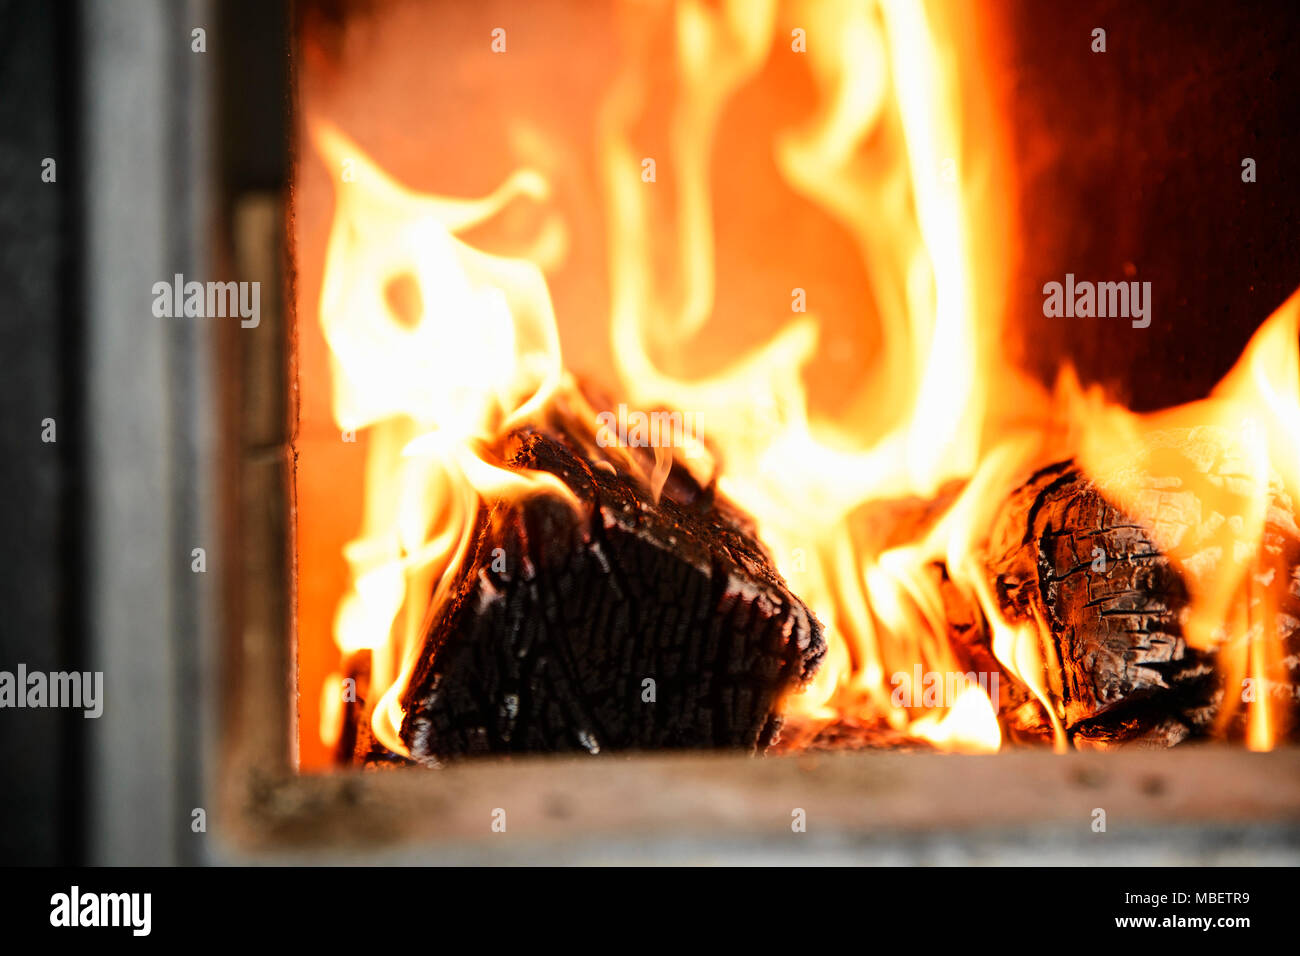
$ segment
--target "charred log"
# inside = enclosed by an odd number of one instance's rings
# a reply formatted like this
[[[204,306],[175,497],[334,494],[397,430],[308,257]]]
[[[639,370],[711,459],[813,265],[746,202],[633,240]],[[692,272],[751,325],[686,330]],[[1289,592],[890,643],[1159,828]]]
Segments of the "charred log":
[[[1184,465],[1164,478],[1157,468],[1145,475],[1144,514],[1130,516],[1107,499],[1104,487],[1069,461],[1040,470],[1005,503],[991,534],[987,564],[1001,610],[1011,624],[1037,622],[1042,633],[1047,689],[1062,722],[1079,745],[1106,747],[1129,741],[1164,747],[1211,732],[1224,716],[1224,693],[1240,694],[1240,688],[1225,688],[1217,662],[1223,647],[1195,648],[1183,635],[1190,595],[1184,573],[1198,578],[1216,573],[1223,556],[1209,546],[1178,567],[1156,546],[1151,528],[1159,527],[1161,540],[1208,540],[1205,530],[1231,518],[1212,512],[1197,486],[1204,482],[1218,486],[1234,480],[1230,461],[1212,452],[1213,438],[1194,431],[1170,438],[1162,452]],[[1267,516],[1263,544],[1255,560],[1255,580],[1269,591],[1278,608],[1276,623],[1283,650],[1282,688],[1266,688],[1294,698],[1300,675],[1300,538],[1289,497],[1275,486]],[[1031,705],[1012,714],[1013,722],[1032,732],[1049,733],[1048,717]]]
[[[476,539],[449,602],[436,614],[403,700],[402,738],[416,759],[428,763],[469,754],[713,747],[763,751],[778,735],[780,698],[810,677],[826,651],[821,628],[812,613],[788,590],[742,515],[674,463],[659,498],[608,461],[598,460],[590,444],[561,427],[515,432],[502,452],[511,468],[550,472],[574,492],[581,510],[547,493],[482,509]]]

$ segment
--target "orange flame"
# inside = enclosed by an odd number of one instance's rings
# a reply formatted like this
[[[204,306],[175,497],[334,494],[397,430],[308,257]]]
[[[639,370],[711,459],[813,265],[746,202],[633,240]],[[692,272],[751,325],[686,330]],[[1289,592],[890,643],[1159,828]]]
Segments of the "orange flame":
[[[489,256],[454,236],[492,216],[518,195],[544,195],[547,186],[537,174],[520,170],[485,200],[459,201],[417,195],[398,186],[335,128],[319,121],[311,125],[312,140],[330,168],[350,171],[337,186],[337,206],[327,251],[319,318],[333,358],[334,416],[343,430],[369,428],[362,533],[344,551],[352,571],[352,588],[341,600],[335,620],[335,639],[342,653],[372,649],[371,692],[378,697],[371,726],[378,741],[397,754],[408,753],[398,736],[402,715],[398,698],[415,660],[429,613],[441,606],[467,551],[481,498],[506,499],[546,491],[574,500],[565,485],[549,474],[510,472],[483,460],[479,444],[538,413],[563,381],[560,348],[548,291],[539,269],[527,260]]]
[[[941,597],[924,572],[928,562],[945,557],[941,538],[873,554],[853,540],[847,518],[865,502],[904,495],[932,496],[946,480],[972,475],[979,457],[999,316],[976,309],[971,214],[958,172],[972,177],[979,164],[963,155],[959,124],[961,95],[950,38],[938,35],[921,4],[886,2],[801,4],[793,16],[820,40],[806,51],[823,106],[806,127],[785,131],[773,145],[777,163],[791,188],[824,208],[854,233],[884,332],[882,419],[891,426],[873,446],[855,448],[845,442],[845,423],[810,420],[802,377],[823,332],[812,315],[793,321],[767,343],[713,377],[688,381],[665,373],[711,308],[713,255],[708,191],[700,187],[721,103],[760,68],[774,36],[771,6],[731,3],[710,14],[691,2],[677,6],[681,93],[673,106],[673,177],[686,185],[677,193],[676,230],[651,228],[653,213],[632,142],[644,79],[640,63],[631,60],[607,101],[600,144],[608,196],[613,345],[623,388],[635,401],[696,410],[722,465],[719,486],[757,518],[763,540],[774,550],[780,570],[826,624],[831,649],[822,672],[805,693],[787,702],[793,712],[825,717],[866,708],[905,730],[955,746],[996,751],[999,741],[991,700],[975,706],[976,688],[942,709],[901,709],[891,703],[891,674],[921,660],[929,671],[961,671],[948,646]],[[653,282],[656,236],[685,257],[676,284]],[[675,300],[661,293],[664,287],[685,289]],[[718,69],[696,68],[704,57]]]
[[[1085,392],[1067,371],[1058,390],[1079,435],[1079,460],[1089,472],[1099,477],[1108,497],[1143,522],[1154,543],[1175,562],[1188,586],[1190,600],[1182,630],[1189,646],[1216,652],[1225,694],[1217,722],[1222,732],[1244,699],[1249,702],[1246,743],[1253,749],[1271,749],[1285,712],[1267,688],[1284,685],[1277,594],[1291,568],[1269,566],[1264,549],[1270,512],[1292,524],[1300,472],[1300,292],[1296,292],[1258,329],[1236,365],[1207,399],[1148,415],[1137,415],[1105,399],[1096,389]],[[1248,679],[1258,693],[1242,694]]]
[[[1272,500],[1300,501],[1300,300],[1294,297],[1260,329],[1237,366],[1207,400],[1153,415],[1135,415],[1063,372],[1055,398],[1007,364],[1000,352],[1005,245],[972,238],[1006,233],[1010,216],[991,170],[1006,168],[995,129],[969,138],[962,111],[979,90],[958,75],[962,25],[913,0],[805,0],[778,8],[774,0],[680,0],[668,7],[627,6],[629,50],[596,120],[610,287],[608,327],[620,395],[642,408],[678,408],[700,424],[685,460],[752,515],[779,569],[826,628],[829,651],[819,674],[783,702],[787,712],[809,722],[866,716],[945,749],[992,753],[1003,745],[996,686],[963,678],[935,698],[919,694],[918,675],[963,675],[935,565],[979,614],[1001,668],[1035,694],[1062,750],[1069,742],[1048,685],[1045,623],[1013,624],[1004,619],[981,558],[994,511],[1030,469],[1072,454],[1116,505],[1148,524],[1153,539],[1182,569],[1192,595],[1183,629],[1191,647],[1219,649],[1226,687],[1251,679],[1265,688],[1282,674],[1274,592],[1260,556]],[[486,254],[457,237],[522,197],[546,199],[550,186],[539,172],[522,168],[486,199],[456,200],[414,193],[393,182],[334,127],[315,121],[311,137],[329,168],[355,171],[339,184],[319,317],[334,360],[334,415],[341,429],[370,429],[361,535],[346,548],[353,581],[335,616],[335,640],[342,652],[371,649],[375,736],[399,754],[400,695],[430,614],[440,607],[463,560],[482,499],[567,491],[549,475],[505,472],[482,452],[496,436],[536,415],[568,384],[542,265],[554,258],[553,235],[514,259]],[[685,358],[716,309],[712,159],[724,111],[784,43],[787,19],[807,32],[806,63],[818,97],[814,115],[767,143],[785,185],[849,231],[868,280],[881,345],[872,369],[873,421],[837,419],[811,411],[805,382],[820,343],[835,332],[827,316],[804,312],[709,376],[684,376]],[[675,70],[668,120],[669,149],[657,169],[673,186],[666,203],[650,188],[637,134],[653,98],[642,24],[666,12],[671,18]],[[1193,535],[1163,519],[1157,479],[1181,481],[1205,511]],[[1248,705],[1247,744],[1261,750],[1274,745],[1283,715],[1262,692]],[[903,536],[863,534],[864,518],[905,512],[912,502],[933,503],[933,513]],[[1170,431],[1198,430],[1197,459],[1175,454]],[[667,458],[656,449],[655,492],[667,475]],[[1222,721],[1230,720],[1237,697],[1229,691]],[[326,712],[323,733],[338,720],[336,706]]]

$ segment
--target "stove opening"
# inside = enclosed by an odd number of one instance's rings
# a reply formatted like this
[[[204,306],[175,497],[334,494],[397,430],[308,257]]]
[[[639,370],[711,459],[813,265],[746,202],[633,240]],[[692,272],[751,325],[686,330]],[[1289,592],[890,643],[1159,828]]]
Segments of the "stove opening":
[[[1249,319],[1256,331],[1180,403],[1132,400],[1148,356],[1142,338],[1195,307],[1139,259],[1053,255],[1038,236],[1087,228],[1021,202],[1042,161],[1012,106],[1006,8],[929,3],[682,3],[300,5],[293,204],[298,414],[295,485],[300,766],[434,766],[476,754],[723,748],[766,754],[873,748],[991,753],[1017,748],[1169,747],[1205,738],[1268,751],[1293,733],[1300,675],[1300,411],[1299,298]],[[1097,343],[1083,369],[1065,343],[1082,334]],[[1078,57],[1105,56],[1106,39],[1083,33]],[[1231,336],[1193,343],[1215,354]],[[1107,353],[1114,380],[1095,373]]]

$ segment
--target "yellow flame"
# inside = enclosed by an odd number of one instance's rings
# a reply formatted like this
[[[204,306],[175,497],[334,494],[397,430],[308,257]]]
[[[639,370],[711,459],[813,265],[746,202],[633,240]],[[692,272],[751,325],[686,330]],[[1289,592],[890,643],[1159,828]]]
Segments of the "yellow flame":
[[[371,724],[377,740],[397,754],[408,753],[398,735],[402,717],[399,699],[432,612],[441,607],[467,551],[481,500],[550,491],[572,501],[572,494],[551,474],[509,472],[482,459],[478,446],[540,411],[563,380],[559,340],[547,287],[538,267],[526,259],[491,256],[460,241],[455,234],[487,220],[519,196],[545,197],[546,183],[536,172],[518,171],[490,196],[476,200],[452,200],[413,193],[389,178],[338,130],[322,120],[309,124],[313,142],[329,169],[347,171],[336,183],[336,209],[327,249],[319,319],[331,353],[334,415],[341,430],[368,430],[362,532],[345,550],[353,581],[335,613],[335,639],[342,653],[371,649],[371,693],[379,698]],[[405,299],[392,294],[406,282]]]
[[[942,748],[974,753],[994,753],[1001,747],[1001,733],[995,711],[987,695],[976,685],[968,685],[960,694],[949,710],[942,716],[933,713],[924,715],[913,722],[910,728],[911,733]]]
[[[696,411],[721,464],[719,487],[754,515],[783,575],[823,619],[831,646],[821,674],[788,705],[794,712],[824,718],[863,707],[899,726],[957,746],[960,726],[977,710],[972,702],[945,719],[891,705],[890,673],[920,660],[933,670],[960,670],[948,646],[941,598],[924,568],[943,554],[940,540],[872,554],[853,539],[848,516],[863,503],[890,496],[931,495],[949,478],[971,476],[978,459],[986,404],[989,342],[996,342],[999,315],[976,312],[969,214],[963,199],[959,85],[950,38],[936,35],[924,4],[830,2],[796,4],[791,17],[808,32],[807,62],[820,94],[818,111],[808,125],[783,132],[771,146],[790,188],[827,210],[855,236],[884,333],[880,418],[890,426],[874,445],[847,449],[843,434],[857,423],[812,420],[802,378],[824,332],[814,316],[801,317],[713,377],[688,380],[669,374],[711,303],[713,256],[709,191],[699,188],[721,104],[760,68],[774,33],[768,5],[741,22],[736,3],[708,15],[692,2],[675,7],[682,91],[673,105],[673,180],[684,182],[672,228],[659,223],[641,178],[633,134],[644,105],[644,65],[632,57],[605,104],[600,145],[608,194],[612,345],[623,389],[635,401]],[[656,239],[672,250],[689,250],[676,283],[655,280]],[[966,747],[989,749],[988,723],[974,720]],[[662,294],[664,288],[686,288],[683,298]],[[697,68],[705,54],[716,69]]]
[[[1264,548],[1268,511],[1281,501],[1281,512],[1291,521],[1300,473],[1300,291],[1289,298],[1257,331],[1234,367],[1207,399],[1146,415],[1135,414],[1108,400],[1098,389],[1083,390],[1067,372],[1059,388],[1079,439],[1079,460],[1110,499],[1143,524],[1156,546],[1173,560],[1188,588],[1189,600],[1182,625],[1184,639],[1194,648],[1215,653],[1225,691],[1217,728],[1224,733],[1243,699],[1242,684],[1249,677],[1259,690],[1248,707],[1246,738],[1253,750],[1274,746],[1284,711],[1266,690],[1284,678],[1276,596],[1293,569],[1270,566]]]
[[[1011,624],[1003,616],[981,557],[995,509],[1043,457],[1074,455],[1113,503],[1140,519],[1187,579],[1191,597],[1183,627],[1189,646],[1219,650],[1230,720],[1238,680],[1267,684],[1281,674],[1273,577],[1260,554],[1270,503],[1280,493],[1300,502],[1300,298],[1294,297],[1260,329],[1235,369],[1207,400],[1153,415],[1137,415],[1063,374],[1055,404],[1001,357],[1000,287],[1010,264],[1001,248],[972,237],[994,233],[1007,214],[990,172],[996,129],[965,138],[962,107],[979,91],[958,69],[963,36],[953,8],[912,0],[800,0],[778,8],[774,0],[680,0],[670,5],[626,4],[628,50],[597,117],[597,147],[606,217],[610,340],[620,396],[643,408],[672,407],[694,417],[703,435],[689,439],[685,463],[752,514],[781,572],[824,624],[830,649],[820,673],[783,703],[788,712],[813,722],[866,715],[947,749],[990,753],[1001,746],[997,696],[968,683],[943,703],[898,701],[899,674],[964,672],[935,566],[977,614],[1001,668],[1035,694],[1062,750],[1069,742],[1047,680],[1051,642],[1044,621]],[[362,533],[346,549],[352,584],[336,610],[335,639],[341,651],[372,650],[373,730],[382,744],[402,754],[400,694],[431,614],[441,607],[464,558],[482,499],[566,490],[551,476],[510,472],[489,462],[484,450],[508,428],[536,417],[559,390],[569,388],[541,263],[554,261],[564,228],[554,217],[525,256],[491,256],[458,237],[520,198],[546,199],[550,188],[539,172],[520,169],[487,198],[455,200],[415,193],[394,182],[333,126],[314,121],[311,136],[330,171],[341,170],[319,316],[333,358],[334,414],[341,429],[366,429],[367,459]],[[879,324],[881,345],[872,367],[873,421],[844,421],[810,409],[805,383],[820,344],[838,334],[827,315],[802,314],[707,377],[686,377],[686,357],[715,312],[713,153],[722,114],[782,46],[785,15],[809,36],[804,59],[818,101],[811,116],[765,143],[787,187],[849,230],[870,285],[871,315],[848,318]],[[660,108],[646,22],[669,15],[673,50],[668,150],[659,168],[672,190],[647,190],[646,150],[638,141],[645,113]],[[913,502],[932,502],[936,512],[900,539],[863,533],[864,514],[906,512]],[[1276,742],[1282,715],[1263,691],[1246,715],[1248,745],[1263,750]],[[1175,520],[1164,508],[1175,491],[1200,508],[1198,521]],[[658,447],[646,482],[658,498],[670,457]],[[337,723],[337,706],[322,713],[322,735]]]

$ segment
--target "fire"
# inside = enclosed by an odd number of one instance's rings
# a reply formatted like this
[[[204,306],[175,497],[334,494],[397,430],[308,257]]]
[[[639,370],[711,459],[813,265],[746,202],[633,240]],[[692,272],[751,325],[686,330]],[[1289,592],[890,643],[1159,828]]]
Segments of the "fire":
[[[547,492],[570,498],[572,494],[551,474],[510,472],[484,459],[480,443],[536,414],[563,383],[560,348],[549,296],[539,268],[527,260],[492,257],[458,240],[455,235],[491,217],[518,196],[545,192],[539,176],[521,170],[489,197],[475,201],[456,201],[416,195],[394,183],[340,132],[322,121],[310,130],[317,149],[331,167],[351,172],[338,186],[336,211],[327,251],[319,318],[333,358],[334,417],[343,430],[369,429],[363,522],[360,536],[345,548],[353,584],[336,611],[334,636],[341,653],[371,650],[371,692],[378,698],[371,726],[377,739],[396,754],[407,752],[398,735],[401,719],[398,695],[418,651],[427,615],[440,606],[470,543],[480,501]],[[339,699],[336,679],[330,679],[322,699]]]
[[[1279,507],[1289,516],[1300,479],[1300,348],[1300,292],[1296,292],[1258,329],[1238,362],[1207,399],[1148,415],[1136,415],[1110,402],[1096,390],[1084,391],[1068,372],[1057,389],[1079,434],[1079,458],[1090,471],[1105,477],[1107,495],[1134,515],[1147,516],[1151,539],[1179,566],[1189,586],[1190,604],[1182,632],[1191,646],[1216,651],[1225,690],[1220,728],[1231,720],[1243,697],[1239,690],[1248,679],[1259,690],[1248,698],[1247,745],[1263,751],[1274,746],[1284,711],[1266,688],[1284,685],[1278,596],[1291,569],[1268,564],[1265,543],[1270,508]],[[1162,505],[1184,489],[1194,496],[1201,517],[1189,531],[1182,521],[1162,520]]]
[[[961,671],[948,647],[942,601],[924,569],[948,550],[942,532],[908,547],[872,552],[853,540],[849,518],[863,504],[907,495],[930,497],[948,480],[972,476],[981,450],[1000,315],[977,307],[968,195],[956,174],[980,169],[976,156],[964,157],[959,125],[961,94],[950,37],[938,35],[922,4],[801,4],[793,17],[823,40],[806,51],[823,106],[808,125],[787,130],[772,147],[790,188],[823,208],[852,231],[871,280],[883,330],[883,434],[869,447],[845,447],[844,436],[854,423],[810,419],[802,376],[826,329],[811,317],[793,321],[771,341],[710,379],[688,381],[664,373],[714,303],[709,193],[697,184],[712,141],[719,104],[757,72],[774,39],[772,7],[732,2],[709,14],[693,3],[677,8],[682,91],[674,107],[676,173],[688,185],[677,195],[676,230],[652,230],[649,197],[635,175],[638,154],[631,143],[642,65],[632,60],[611,95],[601,141],[611,220],[612,330],[622,387],[636,402],[696,409],[721,460],[720,487],[758,519],[762,538],[775,552],[779,568],[828,629],[830,652],[822,673],[805,693],[788,701],[791,712],[827,718],[866,710],[920,736],[967,749],[996,750],[1000,743],[992,703],[976,687],[942,709],[892,705],[891,677],[920,661],[928,672]],[[681,250],[680,295],[670,300],[653,280],[656,235],[666,248]],[[722,69],[693,69],[704,51]],[[949,521],[943,532],[960,536],[965,530]],[[980,515],[965,507],[966,521],[978,522]]]
[[[959,74],[961,24],[916,0],[679,2],[622,9],[630,48],[595,120],[609,283],[608,325],[618,394],[636,409],[678,408],[692,424],[685,462],[752,515],[783,576],[825,626],[830,649],[817,677],[785,700],[785,712],[811,726],[844,718],[875,721],[944,749],[988,753],[1004,745],[997,683],[969,673],[951,637],[945,587],[976,608],[999,666],[1039,700],[1060,749],[1069,743],[1048,684],[1045,625],[1007,622],[981,559],[994,511],[1029,472],[1046,463],[1073,456],[1116,505],[1150,524],[1150,536],[1183,570],[1191,597],[1183,631],[1193,647],[1219,649],[1229,721],[1236,683],[1281,679],[1273,569],[1260,558],[1270,504],[1281,495],[1300,502],[1300,298],[1294,297],[1260,329],[1238,364],[1207,400],[1152,415],[1135,415],[1064,371],[1053,395],[1012,368],[1000,351],[1002,290],[1010,264],[1005,245],[986,240],[1009,233],[996,129],[972,138],[962,113],[978,91]],[[546,201],[550,187],[541,172],[521,168],[485,199],[462,200],[419,194],[397,184],[336,128],[318,119],[309,132],[326,166],[354,173],[338,182],[319,316],[333,361],[333,412],[339,428],[366,430],[365,508],[359,535],[345,550],[352,578],[335,616],[334,638],[341,654],[371,650],[375,736],[401,754],[399,697],[424,630],[464,559],[482,501],[542,493],[568,495],[556,478],[499,468],[485,449],[570,388],[543,269],[557,257],[554,234],[514,257],[488,255],[462,237],[518,200]],[[814,357],[836,335],[835,316],[799,312],[769,338],[705,376],[680,371],[717,304],[712,153],[724,111],[789,39],[790,22],[814,38],[804,52],[818,107],[766,145],[786,186],[850,233],[870,285],[873,314],[881,339],[871,370],[871,421],[812,412],[805,383]],[[655,166],[673,185],[668,204],[647,182],[638,133],[650,96],[644,21],[671,16],[674,56],[668,151]],[[1159,482],[1193,491],[1205,512],[1194,536],[1160,520]],[[1283,715],[1266,692],[1248,704],[1248,745],[1265,750],[1276,742]],[[335,674],[326,687],[322,734],[328,741],[339,720]],[[1200,458],[1180,456],[1169,435],[1196,431]],[[935,696],[922,693],[926,675],[966,675]],[[658,493],[669,463],[659,454],[649,481]]]

